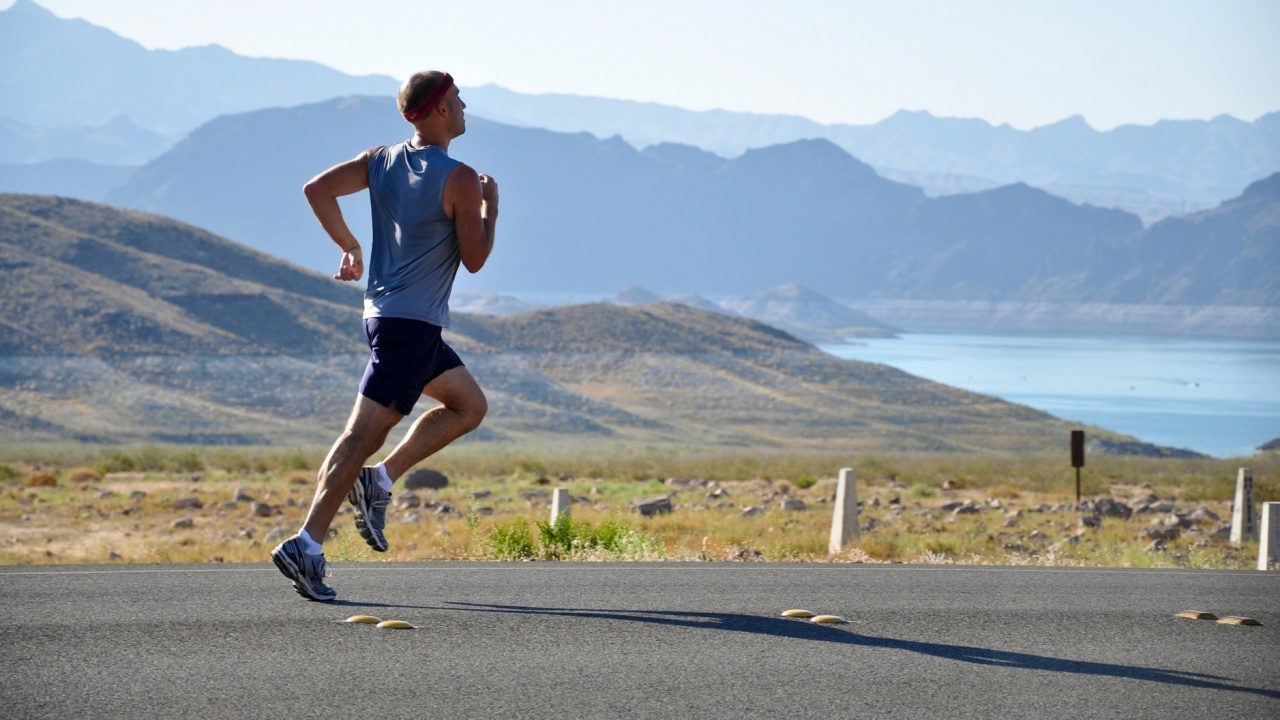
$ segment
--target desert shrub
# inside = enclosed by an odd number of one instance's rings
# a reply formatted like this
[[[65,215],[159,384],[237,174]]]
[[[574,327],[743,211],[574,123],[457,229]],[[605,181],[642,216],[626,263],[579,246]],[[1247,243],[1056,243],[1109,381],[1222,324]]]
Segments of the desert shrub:
[[[86,467],[78,467],[67,471],[66,477],[68,482],[72,484],[78,484],[88,482],[96,482],[102,480],[103,474],[97,469]]]
[[[179,472],[198,472],[205,469],[205,463],[199,454],[194,450],[187,450],[179,453],[173,458],[173,469]]]
[[[818,481],[817,477],[810,475],[804,475],[794,478],[792,484],[799,489],[807,489],[815,485]]]
[[[534,540],[526,519],[518,518],[508,523],[495,524],[490,533],[491,552],[493,557],[497,559],[517,560],[535,557],[536,553]]]
[[[316,481],[315,473],[302,470],[290,470],[285,472],[282,478],[286,483],[297,485],[309,485]]]
[[[14,479],[18,477],[19,473],[16,468],[8,464],[0,463],[0,482],[6,482]]]
[[[987,488],[986,493],[992,497],[1003,499],[1016,499],[1021,497],[1021,487],[1006,483],[1002,484],[993,485]]]
[[[46,471],[37,471],[28,475],[25,482],[27,487],[53,487],[57,486],[57,478],[53,473]]]
[[[909,492],[913,497],[924,498],[933,497],[936,493],[935,489],[931,486],[925,483],[915,483],[910,487]]]

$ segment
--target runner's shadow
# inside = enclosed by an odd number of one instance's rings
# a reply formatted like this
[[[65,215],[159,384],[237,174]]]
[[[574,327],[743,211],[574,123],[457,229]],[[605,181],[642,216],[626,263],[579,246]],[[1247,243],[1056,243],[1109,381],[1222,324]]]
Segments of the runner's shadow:
[[[1221,676],[1140,666],[1074,660],[970,646],[900,639],[860,634],[838,626],[822,625],[796,620],[730,613],[533,607],[460,602],[445,602],[449,609],[479,612],[562,616],[566,617],[641,622],[659,625],[740,632],[799,640],[809,640],[839,644],[907,651],[953,660],[991,666],[1134,679],[1200,688],[1250,693],[1280,700],[1280,691],[1229,684],[1232,679]]]
[[[381,602],[365,602],[352,600],[338,599],[324,603],[329,605],[365,608],[390,608],[413,609],[428,610],[439,609],[439,606],[429,606],[385,603]]]

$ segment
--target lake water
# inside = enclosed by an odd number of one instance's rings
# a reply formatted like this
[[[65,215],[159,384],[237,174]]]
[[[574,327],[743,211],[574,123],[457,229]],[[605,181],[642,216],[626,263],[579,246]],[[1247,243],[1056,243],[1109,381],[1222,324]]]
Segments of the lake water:
[[[1219,457],[1250,456],[1258,445],[1280,436],[1280,341],[1135,337],[1126,336],[911,334],[894,339],[870,339],[861,344],[825,345],[821,349],[839,357],[882,363],[935,381],[1031,406],[1068,420],[1100,426],[1161,445],[1185,448]]]

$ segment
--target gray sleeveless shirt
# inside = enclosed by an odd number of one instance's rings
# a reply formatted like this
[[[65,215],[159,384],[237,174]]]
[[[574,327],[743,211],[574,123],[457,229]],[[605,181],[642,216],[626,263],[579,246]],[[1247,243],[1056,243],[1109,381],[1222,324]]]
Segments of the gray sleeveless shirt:
[[[364,317],[393,317],[419,320],[443,327],[450,325],[448,304],[460,257],[454,223],[444,212],[442,200],[445,182],[458,163],[437,146],[414,148],[407,141],[378,149],[371,158],[367,169],[373,232],[364,305]]]

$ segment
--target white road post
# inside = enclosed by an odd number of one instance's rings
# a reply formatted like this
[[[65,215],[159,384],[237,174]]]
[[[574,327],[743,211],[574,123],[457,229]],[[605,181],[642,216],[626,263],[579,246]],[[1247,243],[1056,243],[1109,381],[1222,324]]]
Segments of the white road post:
[[[839,476],[829,544],[829,554],[836,554],[842,552],[845,545],[859,534],[856,482],[854,471],[850,468],[844,468],[839,471]]]
[[[1262,514],[1258,564],[1257,569],[1261,571],[1267,571],[1280,564],[1280,502],[1265,502],[1262,507]]]
[[[1257,538],[1257,529],[1252,474],[1250,468],[1239,468],[1234,502],[1233,507],[1230,542],[1237,545]]]
[[[562,513],[568,515],[570,510],[571,500],[569,492],[566,488],[556,488],[553,494],[551,506],[550,524],[554,526]]]

